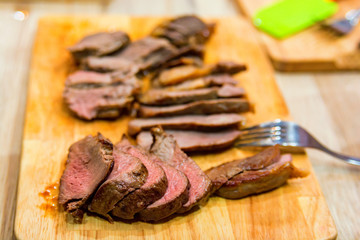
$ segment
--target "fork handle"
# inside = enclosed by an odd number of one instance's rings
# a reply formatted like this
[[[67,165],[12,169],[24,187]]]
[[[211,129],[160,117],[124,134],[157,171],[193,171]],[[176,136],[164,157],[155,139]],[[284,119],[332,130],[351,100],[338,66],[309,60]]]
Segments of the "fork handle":
[[[325,152],[329,154],[346,162],[350,164],[360,166],[360,158],[358,158],[351,156],[346,155],[335,152],[331,150],[320,144],[317,146],[313,148],[315,148]]]

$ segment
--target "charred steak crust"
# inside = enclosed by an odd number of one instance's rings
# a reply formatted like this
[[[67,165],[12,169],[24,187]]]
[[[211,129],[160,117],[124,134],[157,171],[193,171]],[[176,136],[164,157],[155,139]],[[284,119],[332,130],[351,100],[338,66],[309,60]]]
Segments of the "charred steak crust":
[[[76,142],[70,146],[69,151],[68,158],[66,162],[66,166],[60,180],[59,204],[63,206],[65,210],[73,214],[76,221],[81,221],[83,212],[81,208],[82,208],[90,197],[96,190],[110,172],[113,162],[113,144],[99,133],[96,137],[92,136],[88,136]]]
[[[258,194],[264,192],[269,191],[278,187],[286,183],[287,179],[291,178],[291,172],[293,171],[293,167],[291,163],[292,160],[291,155],[287,154],[281,156],[277,161],[262,169],[256,170],[249,170],[234,176],[234,177],[229,180],[218,190],[217,189],[216,195],[220,196],[225,198],[236,199],[242,198],[254,194]]]
[[[112,215],[120,218],[127,219],[133,219],[135,214],[139,212],[145,208],[149,205],[161,198],[165,193],[167,188],[168,182],[164,170],[157,164],[153,160],[153,156],[150,155],[144,150],[134,146],[129,142],[127,138],[123,136],[122,140],[116,145],[120,149],[125,152],[135,157],[139,158],[148,170],[148,177],[145,183],[140,188],[129,194],[116,204],[115,208],[111,212]]]
[[[167,135],[162,129],[158,128],[154,128],[150,130],[155,140],[150,151],[160,158],[163,161],[169,164],[186,175],[190,183],[189,195],[189,199],[177,212],[183,213],[189,210],[196,205],[200,204],[206,201],[210,195],[212,185],[211,181],[208,177],[193,160],[189,157],[180,149],[175,140],[171,135]]]
[[[95,194],[88,208],[89,211],[94,212],[105,217],[110,221],[112,221],[111,215],[107,214],[114,208],[116,204],[128,194],[134,191],[142,186],[145,182],[147,178],[148,174],[146,167],[142,163],[139,159],[128,154],[122,151],[115,145],[114,152],[114,165],[113,169],[110,174],[102,185],[98,189]]]
[[[168,186],[165,193],[161,198],[145,208],[137,214],[138,218],[143,221],[158,221],[170,216],[175,213],[188,201],[189,197],[189,192],[190,184],[186,176],[181,172],[172,167],[168,164],[164,162],[154,155],[153,160],[162,167],[165,173],[168,180]]]
[[[203,100],[190,103],[172,106],[164,106],[160,107],[156,106],[141,106],[138,113],[140,117],[150,117],[169,116],[173,116],[191,114],[199,114],[197,115],[205,114],[228,113],[235,113],[246,112],[250,110],[250,104],[247,99],[235,98],[231,98],[227,99]]]
[[[239,174],[247,170],[257,170],[262,169],[277,161],[280,157],[280,150],[278,145],[267,148],[261,152],[253,156],[247,158],[231,161],[209,169],[205,171],[205,172],[211,180],[213,184],[212,192],[216,191],[230,179]]]
[[[129,121],[128,126],[128,134],[133,135],[139,134],[138,133],[143,130],[148,130],[153,127],[160,126],[164,129],[171,129],[194,130],[210,130],[212,131],[227,128],[235,127],[245,120],[243,116],[236,114],[229,113],[229,114],[200,115],[188,115],[172,117],[158,118],[140,118]]]

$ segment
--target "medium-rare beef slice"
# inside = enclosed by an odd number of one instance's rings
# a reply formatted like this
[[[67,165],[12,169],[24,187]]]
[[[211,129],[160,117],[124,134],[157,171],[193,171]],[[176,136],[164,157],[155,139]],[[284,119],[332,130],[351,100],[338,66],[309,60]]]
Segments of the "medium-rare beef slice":
[[[193,16],[187,15],[189,16],[184,16],[172,19],[164,22],[155,28],[151,34],[152,36],[157,37],[165,38],[172,42],[174,45],[178,46],[204,44],[211,35],[215,26],[214,24],[207,24],[203,22],[199,17]]]
[[[230,98],[243,97],[245,94],[245,89],[241,87],[234,86],[229,84],[226,84],[217,90],[217,97],[222,98]]]
[[[94,212],[105,217],[110,221],[112,221],[111,217],[108,213],[113,210],[116,204],[121,200],[128,194],[134,191],[139,188],[144,184],[146,180],[148,175],[148,171],[144,165],[138,158],[124,152],[116,145],[113,152],[114,160],[114,165],[112,170],[110,174],[104,182],[100,186],[96,192],[88,208],[89,211]]]
[[[69,212],[75,217],[75,221],[81,222],[83,212],[82,208],[93,193],[106,177],[110,171],[113,164],[113,146],[111,142],[103,137],[99,132],[97,136],[88,136],[72,144],[69,149],[68,160],[67,158],[65,169],[60,179],[59,204],[64,206],[64,209]]]
[[[214,74],[216,75],[211,75],[203,77],[187,80],[179,84],[174,85],[163,88],[161,89],[168,91],[181,91],[192,90],[202,88],[217,86],[222,86],[226,84],[231,85],[235,85],[239,82],[230,75],[226,74]]]
[[[80,61],[85,58],[89,56],[101,56],[109,54],[114,52],[118,50],[127,45],[131,41],[126,33],[121,31],[115,32],[102,32],[86,36],[74,45],[68,48],[68,49],[72,54],[76,61]]]
[[[243,64],[228,61],[219,62],[215,64],[206,64],[202,66],[188,65],[183,65],[165,70],[160,73],[158,77],[154,80],[156,85],[162,86],[166,86],[178,84],[187,80],[197,78],[204,77],[211,74],[234,74],[246,70],[246,66]]]
[[[210,195],[212,185],[211,181],[205,173],[201,169],[196,163],[196,162],[189,157],[180,149],[172,135],[167,135],[162,129],[158,128],[152,128],[151,132],[154,138],[154,142],[152,146],[150,151],[161,159],[186,175],[190,183],[189,196],[189,200],[177,211],[181,213],[189,210],[195,206],[203,203],[207,200]]]
[[[93,70],[106,72],[111,71],[129,71],[137,73],[138,72],[144,70],[155,68],[159,66],[167,61],[171,59],[178,54],[178,50],[165,39],[159,39],[150,37],[146,37],[139,40],[133,42],[127,47],[116,55],[112,56],[104,57],[94,57],[88,58],[85,63],[85,67]]]
[[[69,87],[65,87],[63,94],[64,100],[68,107],[74,114],[80,118],[87,120],[91,120],[97,118],[116,118],[121,116],[121,114],[129,108],[133,100],[132,95],[134,91],[134,87],[130,85],[118,85],[114,86],[109,86],[97,88],[89,88],[81,89]]]
[[[148,105],[171,105],[182,104],[197,101],[203,100],[207,100],[221,98],[232,98],[241,97],[245,95],[245,90],[242,88],[227,84],[219,88],[215,87],[209,88],[204,88],[192,90],[180,91],[169,91],[166,89],[152,89],[139,96],[138,100],[141,104]]]
[[[292,165],[292,158],[290,154],[284,154],[273,163],[264,168],[257,170],[251,170],[245,171],[235,176],[227,181],[216,193],[217,195],[225,198],[236,199],[242,198],[250,195],[257,194],[271,190],[276,188],[286,183],[289,178],[296,177],[303,177],[307,175],[304,171],[302,175],[296,175],[296,173],[302,171],[296,169],[296,167]],[[294,177],[293,172],[296,172]]]
[[[216,99],[217,97],[217,88],[204,88],[200,89],[185,91],[168,91],[160,89],[153,89],[146,92],[139,97],[138,100],[141,104],[150,105],[170,105],[187,103],[192,102],[197,100],[201,100]]]
[[[188,201],[189,197],[189,188],[190,186],[189,181],[185,175],[185,174],[159,159],[156,155],[151,155],[151,159],[160,166],[161,166],[165,173],[168,180],[168,185],[165,194],[161,198],[145,208],[144,210],[140,211],[137,215],[140,220],[147,221],[158,221],[167,217],[175,213]]]
[[[127,138],[123,136],[122,140],[116,145],[120,149],[125,152],[133,156],[138,158],[144,164],[148,171],[148,176],[145,183],[140,188],[129,194],[114,206],[116,207],[110,212],[114,216],[125,219],[133,219],[135,214],[146,208],[149,205],[160,199],[165,193],[167,188],[168,182],[164,170],[157,164],[156,164],[153,159],[155,157],[142,149],[134,146],[129,142]]]
[[[261,152],[253,156],[247,158],[231,161],[209,169],[205,171],[205,172],[211,180],[213,184],[212,192],[216,191],[228,181],[228,180],[241,173],[248,170],[257,170],[262,169],[278,161],[280,157],[280,150],[278,145],[267,148]]]
[[[66,80],[65,85],[67,87],[77,88],[81,89],[88,88],[97,88],[106,86],[125,85],[129,85],[134,87],[134,91],[139,91],[140,87],[139,79],[133,75],[115,72],[110,74],[111,73],[102,73],[91,71],[87,71],[79,70],[71,74],[70,74]]]
[[[143,130],[148,130],[153,127],[160,126],[164,129],[172,129],[195,130],[203,130],[201,131],[210,130],[212,131],[239,126],[245,119],[243,116],[236,114],[228,113],[230,114],[199,115],[187,115],[171,117],[155,118],[139,118],[129,121],[128,126],[128,134],[133,135],[139,134],[138,133]]]
[[[188,131],[176,130],[165,130],[170,135],[172,135],[181,149],[186,152],[216,151],[225,149],[232,146],[235,141],[241,134],[241,132],[235,129],[226,129],[221,131],[211,132]],[[137,143],[148,150],[153,142],[150,132],[144,131],[137,135]]]
[[[152,117],[169,116],[173,116],[191,114],[199,115],[206,114],[229,113],[241,113],[246,112],[250,110],[250,105],[248,100],[240,98],[230,98],[226,99],[203,100],[185,104],[170,106],[149,106],[141,105],[139,109],[138,115],[141,117]]]

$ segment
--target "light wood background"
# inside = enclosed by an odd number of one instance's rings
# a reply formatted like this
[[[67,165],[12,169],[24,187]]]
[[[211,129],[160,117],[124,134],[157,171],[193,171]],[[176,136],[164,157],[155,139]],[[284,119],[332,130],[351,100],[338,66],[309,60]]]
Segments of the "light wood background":
[[[29,61],[38,18],[42,16],[56,13],[63,14],[102,14],[167,15],[190,13],[195,13],[204,16],[235,16],[240,14],[235,3],[229,0],[191,0],[187,1],[143,0],[72,1],[24,1],[9,1],[0,1],[0,28],[3,34],[0,40],[0,141],[1,149],[0,164],[0,239],[11,239],[13,235],[13,224],[17,182],[27,89]],[[360,72],[344,72],[340,73],[320,73],[276,74],[277,81],[288,105],[291,114],[296,121],[308,129],[325,144],[333,149],[355,155],[360,156],[360,120]],[[360,239],[360,219],[357,215],[360,211],[360,169],[347,165],[329,156],[309,149],[308,153],[338,230],[338,239]],[[14,13],[19,10],[29,13],[28,18],[23,21],[14,20]]]

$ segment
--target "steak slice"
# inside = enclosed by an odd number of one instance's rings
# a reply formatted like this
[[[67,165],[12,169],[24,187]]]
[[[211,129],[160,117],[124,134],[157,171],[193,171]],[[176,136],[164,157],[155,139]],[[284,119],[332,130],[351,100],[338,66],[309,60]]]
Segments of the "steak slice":
[[[192,90],[182,91],[169,91],[166,89],[153,89],[148,91],[140,96],[138,100],[141,104],[148,105],[173,105],[186,103],[203,100],[207,100],[219,98],[232,98],[241,97],[245,95],[245,90],[242,88],[227,84],[219,88],[215,87],[211,88],[204,88]]]
[[[298,170],[291,164],[292,158],[290,154],[284,154],[273,163],[264,168],[257,170],[248,170],[241,173],[228,180],[216,193],[217,195],[225,198],[236,199],[242,198],[250,195],[257,194],[271,190],[276,188],[286,183],[287,179],[294,177],[303,177],[307,175],[307,173],[297,174],[301,170]],[[293,171],[295,174],[294,176]]]
[[[232,146],[236,140],[241,134],[239,130],[233,129],[224,130],[215,132],[181,131],[183,130],[167,130],[166,132],[170,135],[172,135],[181,149],[186,152],[215,151],[225,149]],[[138,144],[148,150],[153,142],[150,132],[144,131],[137,135],[136,139]]]
[[[198,89],[186,91],[168,91],[161,89],[153,89],[148,91],[140,96],[138,100],[141,104],[150,105],[168,105],[181,104],[191,102],[198,100],[204,100],[213,99],[217,98],[217,88],[204,88],[202,89]]]
[[[152,146],[150,151],[160,158],[163,161],[169,164],[186,175],[190,183],[189,195],[189,199],[177,212],[181,213],[185,212],[189,210],[193,207],[199,204],[206,202],[210,195],[212,185],[211,181],[205,173],[201,169],[197,164],[180,149],[175,140],[171,135],[167,135],[162,129],[158,128],[152,128],[151,132],[154,138],[154,142]]]
[[[132,145],[127,138],[123,136],[122,140],[116,145],[120,149],[125,152],[133,156],[138,158],[145,166],[148,171],[148,176],[145,183],[140,188],[129,194],[119,202],[115,206],[111,213],[114,216],[125,219],[133,219],[135,214],[146,208],[149,205],[160,199],[165,193],[167,188],[168,182],[164,170],[157,164],[153,160],[154,156],[151,155],[142,149]]]
[[[178,54],[178,50],[171,44],[167,40],[163,39],[159,39],[150,37],[146,37],[139,40],[133,42],[127,47],[124,50],[113,56],[105,57],[92,57],[87,60],[85,64],[86,68],[92,69],[98,71],[116,71],[114,70],[123,71],[131,71],[128,69],[135,69],[130,72],[136,72],[149,69],[155,68],[159,66],[164,63]]]
[[[177,212],[181,207],[182,209],[183,204],[187,202],[189,198],[189,181],[185,175],[181,172],[177,170],[161,160],[155,155],[151,154],[151,159],[156,163],[162,167],[166,175],[168,181],[168,185],[165,194],[161,198],[145,208],[137,214],[140,220],[147,221],[158,221],[167,217]]]
[[[66,166],[60,180],[59,197],[59,204],[63,206],[65,210],[73,215],[76,222],[81,222],[83,214],[83,207],[89,198],[106,177],[110,171],[113,163],[113,146],[111,142],[103,137],[99,132],[97,136],[88,136],[72,144],[69,149],[68,158],[66,162]]]
[[[87,88],[97,88],[107,86],[124,85],[128,85],[133,86],[135,91],[139,91],[140,87],[139,79],[133,75],[125,74],[122,72],[115,72],[111,74],[107,73],[102,73],[91,71],[87,71],[79,70],[69,75],[65,83],[65,87],[69,87],[82,89]]]
[[[121,200],[128,194],[134,191],[142,186],[145,182],[148,176],[148,172],[146,168],[138,158],[128,154],[122,151],[120,147],[116,145],[113,152],[114,158],[114,165],[113,169],[110,174],[102,185],[98,189],[95,194],[88,208],[89,211],[94,212],[107,218],[111,223],[112,219],[108,213],[113,210],[116,204]]]
[[[83,59],[89,56],[101,56],[109,54],[114,52],[118,50],[127,45],[130,41],[129,37],[126,33],[121,31],[120,31],[110,33],[106,32],[102,32],[86,36],[74,45],[68,48],[68,49],[72,54],[75,60],[79,62]]]
[[[187,80],[179,84],[174,85],[163,88],[162,89],[169,91],[182,91],[191,90],[215,86],[221,86],[227,84],[231,85],[235,85],[239,82],[231,76],[227,74],[217,74],[215,75],[211,75],[199,78]]]
[[[212,74],[234,74],[246,70],[246,65],[232,62],[219,62],[215,64],[206,64],[202,66],[190,65],[183,65],[175,67],[162,71],[159,75],[155,80],[157,85],[166,86],[178,84],[187,80],[206,76]]]
[[[114,86],[109,86],[97,88],[87,88],[81,89],[70,87],[66,87],[63,93],[63,97],[65,102],[71,111],[78,117],[87,120],[91,120],[97,118],[115,118],[120,117],[123,111],[129,108],[133,100],[132,95],[134,91],[134,87],[130,85],[118,85]]]
[[[230,114],[199,115],[187,115],[171,117],[157,118],[140,118],[129,121],[128,128],[128,134],[133,135],[139,134],[138,133],[143,130],[148,130],[153,127],[160,126],[164,129],[172,129],[195,130],[212,130],[210,131],[219,130],[225,128],[236,127],[246,119],[242,116],[237,114],[228,113]]]
[[[217,90],[217,97],[222,98],[230,98],[243,97],[245,94],[245,89],[240,87],[237,87],[233,85],[227,84],[226,84]]]
[[[278,145],[267,148],[261,152],[253,156],[247,158],[231,161],[209,169],[205,171],[205,172],[211,180],[213,184],[212,192],[216,191],[225,184],[228,180],[241,173],[247,170],[257,170],[262,169],[278,161],[280,157],[280,150]]]
[[[147,106],[141,105],[139,109],[138,115],[141,117],[150,117],[169,116],[173,116],[191,114],[195,114],[199,115],[204,114],[229,113],[239,113],[246,112],[250,110],[250,105],[248,100],[239,98],[230,98],[226,99],[204,100],[180,105],[170,106]]]
[[[157,37],[166,38],[175,45],[179,47],[182,46],[189,45],[204,44],[210,36],[215,26],[214,24],[206,24],[199,18],[195,16],[183,16],[177,18],[166,21],[161,24],[155,28],[151,34],[152,36]]]

